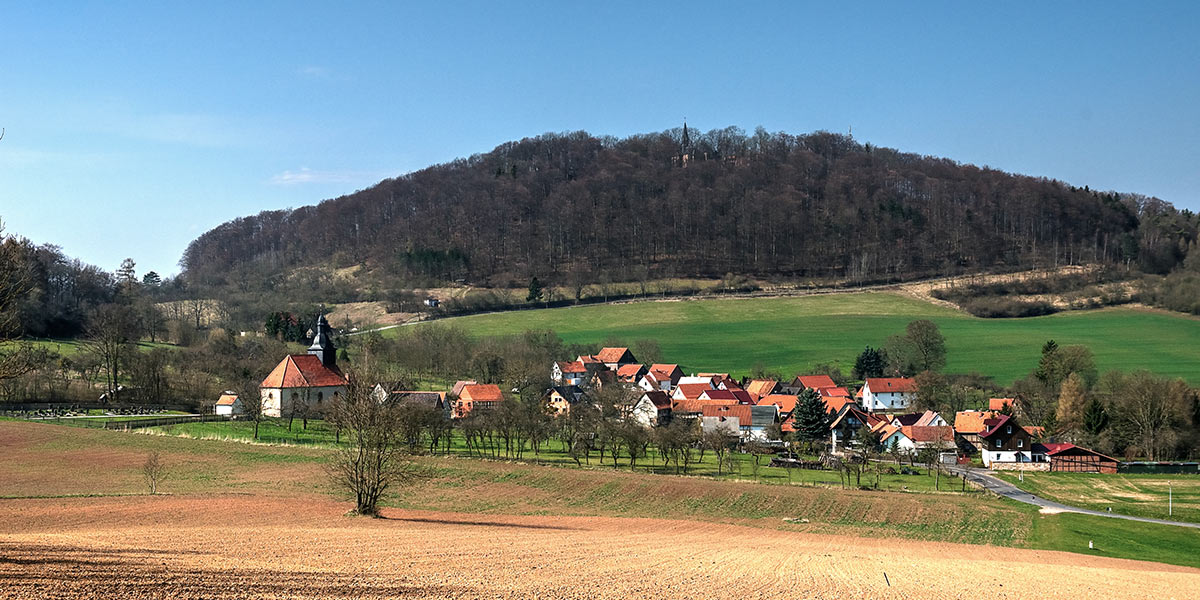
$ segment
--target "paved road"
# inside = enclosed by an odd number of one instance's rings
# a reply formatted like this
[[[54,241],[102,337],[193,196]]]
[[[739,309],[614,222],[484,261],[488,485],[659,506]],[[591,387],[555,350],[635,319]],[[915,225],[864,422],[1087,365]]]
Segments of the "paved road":
[[[969,481],[995,494],[1021,502],[1053,510],[1144,522],[1178,526],[1200,529],[1200,524],[1139,517],[1094,510],[1071,506],[1038,497],[998,478],[985,471],[979,469],[959,467],[951,467],[951,471],[956,474],[965,475]]]

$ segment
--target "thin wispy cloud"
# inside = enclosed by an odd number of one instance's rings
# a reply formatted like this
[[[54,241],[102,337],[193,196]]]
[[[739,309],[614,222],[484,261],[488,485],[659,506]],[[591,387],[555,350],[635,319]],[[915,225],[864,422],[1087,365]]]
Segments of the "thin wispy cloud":
[[[332,75],[332,71],[326,67],[315,65],[307,65],[297,70],[297,74],[310,79],[330,79]]]
[[[283,186],[310,184],[346,183],[362,182],[373,177],[370,173],[359,171],[313,170],[306,167],[295,170],[286,170],[271,177],[270,181],[271,185],[285,185]]]

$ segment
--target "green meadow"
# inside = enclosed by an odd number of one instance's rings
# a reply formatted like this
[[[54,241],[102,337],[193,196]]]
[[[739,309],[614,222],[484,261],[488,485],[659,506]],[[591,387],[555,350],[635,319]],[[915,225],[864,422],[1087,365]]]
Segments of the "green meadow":
[[[878,347],[913,319],[929,319],[937,323],[948,342],[948,372],[966,373],[974,371],[994,377],[999,384],[1007,384],[1029,372],[1036,365],[1042,343],[1052,338],[1061,345],[1084,344],[1093,350],[1100,371],[1145,369],[1200,385],[1200,353],[1194,349],[1200,340],[1200,319],[1143,309],[1117,308],[1065,312],[1043,317],[1012,319],[985,319],[897,294],[875,292],[787,298],[724,299],[630,303],[494,313],[445,319],[437,322],[457,326],[476,336],[505,335],[532,329],[553,330],[569,343],[599,343],[612,338],[630,343],[641,338],[658,340],[666,361],[680,363],[690,371],[730,372],[741,376],[758,365],[790,375],[824,362],[835,363],[848,373],[857,354],[867,345]]]

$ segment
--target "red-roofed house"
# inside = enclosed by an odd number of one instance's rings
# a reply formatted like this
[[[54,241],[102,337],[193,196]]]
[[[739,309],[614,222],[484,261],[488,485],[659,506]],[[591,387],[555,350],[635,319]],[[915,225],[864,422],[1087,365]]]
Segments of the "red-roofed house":
[[[672,401],[666,392],[656,390],[645,392],[632,407],[630,417],[644,427],[649,427],[666,424],[670,420],[672,413]]]
[[[677,384],[684,374],[681,368],[678,364],[651,364],[649,371],[655,373],[660,380],[665,379],[669,381],[671,387]]]
[[[699,399],[704,392],[712,390],[711,385],[703,383],[682,383],[676,387],[671,396],[673,400],[694,400]]]
[[[602,349],[594,356],[598,361],[602,363],[608,368],[612,370],[617,370],[620,366],[638,363],[628,348],[620,347],[607,347]]]
[[[625,383],[638,384],[641,379],[647,372],[646,366],[637,363],[622,365],[617,369],[616,374],[617,380]]]
[[[825,388],[833,388],[838,386],[829,375],[798,375],[793,382],[793,387],[798,387],[806,389],[815,389],[819,390]]]
[[[763,380],[752,380],[746,384],[745,389],[748,392],[757,400],[775,393],[779,386],[779,381],[765,379]]]
[[[573,385],[577,386],[582,385],[586,378],[587,374],[587,369],[583,363],[579,361],[573,361],[571,362],[555,362],[552,368],[551,378],[556,385]]]
[[[320,412],[329,401],[345,393],[346,379],[336,365],[336,350],[331,340],[332,330],[323,315],[318,318],[312,342],[307,354],[286,356],[260,384],[260,394],[264,415],[271,417],[293,416],[308,411]]]
[[[908,378],[867,378],[862,389],[862,405],[867,412],[902,410],[910,406],[915,398],[917,387],[914,379]]]
[[[489,411],[494,409],[504,400],[503,395],[498,385],[494,384],[473,384],[464,386],[453,407],[452,418],[462,418],[468,415],[473,411]]]
[[[956,437],[964,443],[959,445],[965,448],[968,445],[978,451],[982,451],[984,443],[980,436],[986,430],[985,421],[996,417],[997,413],[990,411],[969,410],[956,412],[954,426]]]
[[[698,398],[705,400],[731,400],[741,404],[754,404],[753,400],[749,393],[744,390],[739,389],[733,390],[716,389],[714,390],[705,390]]]
[[[1013,468],[1017,466],[1047,470],[1049,465],[1045,463],[1045,453],[1035,452],[1030,433],[1018,423],[1016,417],[1002,414],[984,421],[985,429],[980,435],[983,446],[981,457],[985,466],[994,469]],[[1028,465],[1023,463],[1038,463],[1037,466]]]

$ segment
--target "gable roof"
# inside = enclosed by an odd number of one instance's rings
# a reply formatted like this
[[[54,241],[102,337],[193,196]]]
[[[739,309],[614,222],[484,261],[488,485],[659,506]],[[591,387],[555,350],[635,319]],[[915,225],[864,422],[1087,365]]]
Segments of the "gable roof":
[[[663,375],[662,379],[672,379],[673,384],[682,375],[682,371],[678,364],[670,364],[656,363],[649,366],[649,371]]]
[[[954,429],[957,433],[967,435],[981,433],[986,430],[985,420],[995,418],[996,413],[992,411],[988,411],[968,410],[969,411],[960,411],[955,414],[954,425]]]
[[[643,365],[635,363],[621,365],[616,372],[618,378],[628,381],[631,381],[637,378],[644,368]]]
[[[318,356],[307,354],[289,355],[282,360],[261,383],[260,388],[296,388],[341,386],[347,383],[345,377],[336,366],[326,367]]]
[[[903,414],[898,414],[892,415],[891,420],[898,423],[901,426],[909,426],[916,425],[923,415],[923,413],[907,413]]]
[[[671,410],[673,404],[669,395],[665,392],[656,390],[647,392],[643,395],[659,410]]]
[[[440,408],[443,406],[446,394],[445,392],[429,391],[411,391],[401,390],[390,392],[388,400],[394,403],[405,403],[423,405],[429,406],[435,408]]]
[[[1044,446],[1047,456],[1088,455],[1097,456],[1113,462],[1119,462],[1116,459],[1089,449],[1081,447],[1071,443],[1045,443],[1036,445]]]
[[[627,347],[607,347],[601,349],[595,356],[600,362],[607,363],[621,363],[627,354],[629,362],[633,362],[633,358]]]
[[[915,380],[910,378],[868,378],[865,383],[864,387],[869,389],[872,394],[885,393],[915,393],[917,390]]]
[[[494,384],[472,384],[464,386],[460,396],[461,399],[473,402],[494,402],[503,400],[503,395],[498,385]]]
[[[1015,399],[1011,398],[989,398],[989,410],[996,411],[1004,410],[1005,406],[1010,406],[1015,404]]]
[[[699,397],[715,400],[732,400],[740,404],[753,404],[753,399],[749,393],[741,389],[729,390],[716,389],[714,390],[705,390]]]
[[[821,395],[827,397],[844,397],[849,398],[851,395],[847,388],[843,387],[832,387],[828,388],[821,388],[818,390]]]
[[[831,413],[836,414],[841,411],[844,406],[851,404],[857,404],[852,398],[840,396],[831,396],[829,397],[823,397],[827,413]]]
[[[840,410],[838,414],[830,425],[831,429],[835,428],[843,421],[851,417],[857,420],[866,427],[870,428],[882,421],[882,418],[872,414],[867,413],[856,406],[858,405],[846,405]]]
[[[701,414],[706,406],[736,406],[737,402],[726,400],[686,400],[674,401],[672,405],[672,412],[676,414]]]
[[[838,387],[829,375],[798,375],[793,382],[807,388],[817,389]]]
[[[759,398],[769,395],[775,391],[779,384],[777,380],[763,379],[752,380],[743,388],[752,395]]]
[[[1000,414],[993,418],[984,420],[985,431],[980,434],[980,438],[987,438],[998,432],[1007,424],[1014,425],[1016,429],[1023,430],[1028,434],[1029,432],[1021,427],[1011,415],[1006,415]]]
[[[467,385],[476,384],[476,380],[458,380],[455,384],[452,389],[451,394],[457,397],[461,395],[463,388]]]
[[[587,369],[585,367],[583,363],[577,360],[578,361],[558,362],[559,368],[563,374],[572,373],[585,373]]]
[[[902,428],[904,434],[911,440],[916,443],[943,442],[949,442],[953,440],[954,433],[952,428],[948,426],[907,426]]]
[[[775,405],[781,413],[791,413],[794,409],[798,401],[798,396],[787,394],[771,394],[761,398],[756,405]]]
[[[216,405],[221,406],[232,406],[238,399],[238,394],[228,393],[228,392],[221,395],[219,399],[216,403]]]
[[[692,383],[690,384],[679,384],[675,390],[686,399],[697,399],[705,392],[713,390],[708,384],[696,383]]]

